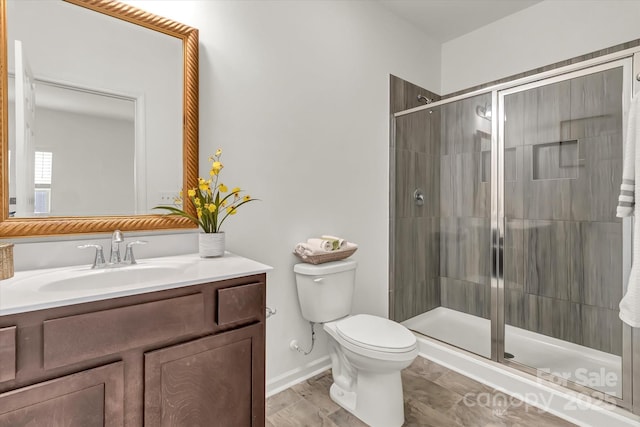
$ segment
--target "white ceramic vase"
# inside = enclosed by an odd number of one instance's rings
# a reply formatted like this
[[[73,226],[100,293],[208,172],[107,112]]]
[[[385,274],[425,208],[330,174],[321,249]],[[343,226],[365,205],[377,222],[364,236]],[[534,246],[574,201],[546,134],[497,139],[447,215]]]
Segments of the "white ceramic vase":
[[[219,257],[224,255],[225,247],[225,232],[215,233],[208,233],[200,232],[199,235],[199,251],[200,257],[204,258],[215,257]]]

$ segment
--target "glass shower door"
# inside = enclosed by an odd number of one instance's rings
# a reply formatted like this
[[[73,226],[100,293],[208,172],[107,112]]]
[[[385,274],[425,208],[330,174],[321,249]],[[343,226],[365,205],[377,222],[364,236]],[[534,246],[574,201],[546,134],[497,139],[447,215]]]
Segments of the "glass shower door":
[[[499,221],[504,239],[502,276],[501,286],[504,291],[504,355],[498,359],[542,375],[553,374],[555,381],[578,384],[611,396],[622,398],[622,380],[623,326],[618,316],[618,304],[622,296],[626,254],[623,248],[623,221],[615,216],[622,172],[623,136],[624,68],[624,60],[507,90],[499,93],[499,109],[503,114],[500,124],[501,181],[503,198],[499,205]]]
[[[440,212],[440,267],[439,278],[441,294],[441,312],[448,322],[439,330],[434,330],[431,335],[445,342],[486,357],[491,358],[491,258],[490,254],[491,244],[491,145],[492,117],[491,94],[487,93],[446,104],[441,109],[441,140],[440,184],[441,191]]]
[[[412,330],[486,357],[491,358],[491,170],[492,94],[487,93],[401,116],[396,119],[395,150],[395,209],[394,318]]]

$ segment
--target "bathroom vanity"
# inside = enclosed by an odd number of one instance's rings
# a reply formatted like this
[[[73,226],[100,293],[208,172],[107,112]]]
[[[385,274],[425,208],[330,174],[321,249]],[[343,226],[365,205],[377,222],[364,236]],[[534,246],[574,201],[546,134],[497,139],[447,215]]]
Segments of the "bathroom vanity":
[[[265,291],[267,266],[232,254],[216,259],[201,259],[194,255],[143,260],[126,273],[127,268],[98,272],[87,267],[18,272],[14,278],[0,282],[0,426],[26,425],[73,426],[264,426],[265,384]],[[111,277],[124,283],[108,284]],[[153,276],[158,265],[162,274]]]

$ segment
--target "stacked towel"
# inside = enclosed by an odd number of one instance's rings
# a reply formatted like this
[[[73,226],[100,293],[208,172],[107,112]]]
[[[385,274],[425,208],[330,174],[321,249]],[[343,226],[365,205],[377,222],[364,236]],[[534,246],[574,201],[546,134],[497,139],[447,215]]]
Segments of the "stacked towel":
[[[311,248],[319,250],[328,252],[334,250],[334,246],[332,241],[326,239],[318,238],[309,238],[306,243],[307,243]]]
[[[334,236],[330,235],[322,235],[321,238],[331,242],[332,244],[333,250],[343,249],[346,248],[347,242],[344,238]]]
[[[634,215],[634,227],[636,231],[633,235],[633,260],[626,293],[620,303],[619,317],[626,323],[633,327],[640,327],[640,223],[640,213],[635,209],[636,189],[635,183],[640,177],[640,150],[635,146],[640,143],[640,93],[632,99],[629,113],[624,145],[623,178],[617,211],[617,217],[628,217]]]
[[[314,251],[308,244],[304,243],[298,243],[295,247],[293,252],[303,258],[306,258],[307,256],[314,255]]]
[[[339,237],[327,235],[323,235],[319,238],[310,238],[304,243],[299,243],[294,247],[294,252],[303,258],[314,255],[319,255],[341,250],[347,249],[349,244],[345,239]]]

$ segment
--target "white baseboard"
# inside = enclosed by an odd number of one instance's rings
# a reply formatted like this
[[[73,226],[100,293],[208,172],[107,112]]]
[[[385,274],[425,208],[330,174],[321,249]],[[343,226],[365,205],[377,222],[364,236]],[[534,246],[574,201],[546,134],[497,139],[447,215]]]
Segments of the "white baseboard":
[[[591,427],[609,426],[624,427],[639,427],[640,417],[620,408],[597,399],[593,399],[571,390],[551,387],[545,382],[519,375],[508,368],[498,365],[494,362],[482,359],[421,336],[418,336],[420,356],[492,387],[509,396],[515,397],[543,410],[580,426]]]
[[[330,368],[331,364],[329,356],[327,356],[314,360],[303,366],[286,372],[268,381],[266,385],[266,394],[267,398],[320,373]]]

